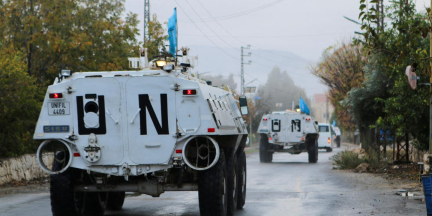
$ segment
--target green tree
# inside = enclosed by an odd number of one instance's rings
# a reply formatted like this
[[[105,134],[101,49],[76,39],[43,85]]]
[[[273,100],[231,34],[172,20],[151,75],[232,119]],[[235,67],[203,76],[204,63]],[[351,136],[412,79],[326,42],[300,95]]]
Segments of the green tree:
[[[362,21],[363,37],[355,40],[356,43],[362,44],[369,56],[365,69],[365,82],[362,87],[351,90],[346,104],[350,107],[357,120],[366,126],[386,127],[396,130],[399,135],[410,133],[419,141],[417,147],[426,149],[428,141],[428,121],[429,117],[428,108],[429,89],[420,87],[414,91],[410,89],[404,69],[409,65],[417,65],[417,74],[423,78],[430,77],[429,60],[428,56],[429,42],[426,38],[430,25],[427,14],[417,12],[413,1],[400,0],[392,1],[386,7],[385,22],[380,21],[384,16],[382,12],[375,9],[376,0],[368,2],[361,0],[359,17]],[[428,78],[422,80],[427,82]]]
[[[336,120],[341,127],[346,130],[353,131],[356,125],[354,123],[351,116],[348,112],[348,107],[342,105],[341,103],[347,96],[348,91],[355,87],[360,87],[364,79],[364,72],[363,68],[365,64],[362,52],[362,47],[359,45],[354,45],[350,43],[341,43],[328,48],[323,54],[321,61],[315,66],[311,68],[311,72],[321,79],[322,83],[329,87],[329,91],[328,93],[330,101],[335,108]]]
[[[32,139],[36,121],[38,117],[41,104],[40,101],[44,95],[35,84],[37,79],[27,74],[25,61],[26,55],[23,53],[12,48],[4,48],[0,50],[0,157],[16,156],[25,153],[36,151],[37,145]]]
[[[149,38],[145,38],[145,46],[148,50],[149,61],[153,59],[160,54],[160,48],[164,49],[165,46],[164,46],[169,36],[165,34],[165,31],[161,24],[158,20],[156,14],[154,14],[151,21],[148,24],[149,34],[150,40],[147,39]]]
[[[35,76],[39,82],[51,82],[61,68],[67,68],[77,71],[122,70],[128,67],[127,57],[138,54],[138,45],[136,38],[138,31],[136,27],[138,23],[136,14],[129,13],[123,21],[121,16],[125,9],[123,4],[124,0],[34,0],[30,1],[22,0],[1,0],[0,27],[1,44],[12,46],[26,54],[26,68],[28,73]]]

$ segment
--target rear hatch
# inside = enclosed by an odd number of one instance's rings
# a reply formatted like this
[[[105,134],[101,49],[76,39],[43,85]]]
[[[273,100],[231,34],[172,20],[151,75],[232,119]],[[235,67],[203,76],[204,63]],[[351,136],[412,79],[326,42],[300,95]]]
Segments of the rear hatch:
[[[170,88],[175,84],[170,77],[135,77],[126,81],[126,92],[127,106],[126,111],[127,115],[127,128],[128,150],[130,159],[137,164],[157,164],[168,163],[169,160],[175,146],[176,140],[174,136],[176,132],[176,91]]]
[[[119,164],[123,162],[142,164],[163,164],[168,162],[174,148],[176,140],[174,136],[176,129],[176,106],[175,91],[170,88],[174,83],[170,77],[124,77],[104,78],[88,78],[75,80],[73,86],[76,103],[72,110],[77,110],[75,124],[75,133],[79,133],[78,148],[83,148],[88,145],[88,135],[92,133],[96,134],[98,143],[101,148],[101,158],[95,165]]]

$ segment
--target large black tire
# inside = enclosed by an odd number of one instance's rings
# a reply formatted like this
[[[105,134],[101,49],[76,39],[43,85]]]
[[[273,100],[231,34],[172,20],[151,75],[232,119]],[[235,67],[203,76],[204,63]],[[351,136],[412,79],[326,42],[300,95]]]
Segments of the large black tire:
[[[104,192],[105,193],[93,192],[87,192],[85,193],[80,193],[84,198],[80,204],[83,206],[81,210],[81,215],[86,216],[103,216],[106,208],[107,203],[108,193]]]
[[[70,168],[64,172],[59,174],[51,175],[50,188],[51,207],[53,216],[102,216],[104,213],[106,205],[107,193],[92,193],[74,192],[75,178],[80,175],[79,171],[73,168]],[[54,160],[53,165],[53,171],[57,171],[62,169],[64,165]],[[64,153],[62,154],[57,153],[55,157],[63,157]]]
[[[308,159],[309,163],[316,163],[318,160],[318,145],[316,140],[314,141],[311,140],[310,142],[314,142],[308,145]]]
[[[123,206],[125,199],[125,192],[109,192],[108,194],[107,207],[108,209],[116,211],[121,210]]]
[[[74,186],[73,178],[72,173],[73,175],[73,171],[70,167],[69,169],[62,173],[61,174],[51,175],[50,188],[51,207],[53,216],[76,216],[77,214],[75,205]]]
[[[326,152],[332,152],[332,148],[330,147],[329,146],[326,150]]]
[[[198,185],[200,214],[208,216],[226,216],[227,214],[228,195],[227,178],[227,173],[225,160],[225,156],[222,150],[218,161],[216,165],[209,169],[204,171],[199,172],[199,181]]]
[[[268,152],[269,146],[268,140],[267,136],[261,136],[260,143],[260,147],[259,151],[260,157],[260,162],[263,163],[268,163],[272,162],[273,154],[273,152]]]
[[[237,186],[237,209],[242,209],[245,204],[246,196],[247,169],[246,164],[246,156],[244,151],[242,151],[239,156],[237,160],[237,171],[238,175],[237,180],[238,181]]]
[[[238,179],[237,165],[238,161],[237,160],[237,154],[234,153],[227,161],[227,183],[228,191],[227,195],[228,199],[227,215],[231,216],[232,214],[233,216],[237,206],[237,199],[238,195],[237,190],[238,184],[237,177]]]

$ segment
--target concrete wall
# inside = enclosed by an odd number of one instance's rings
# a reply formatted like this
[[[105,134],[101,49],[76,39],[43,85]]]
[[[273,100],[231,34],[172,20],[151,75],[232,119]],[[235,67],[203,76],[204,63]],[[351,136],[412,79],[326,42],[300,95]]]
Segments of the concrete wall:
[[[24,180],[28,181],[36,179],[45,178],[50,176],[42,170],[37,162],[36,155],[34,154],[28,154],[21,156],[17,157],[0,159],[0,185],[4,185],[13,181],[20,181]],[[45,154],[43,157],[44,162],[49,167],[51,167],[53,159],[53,154]]]

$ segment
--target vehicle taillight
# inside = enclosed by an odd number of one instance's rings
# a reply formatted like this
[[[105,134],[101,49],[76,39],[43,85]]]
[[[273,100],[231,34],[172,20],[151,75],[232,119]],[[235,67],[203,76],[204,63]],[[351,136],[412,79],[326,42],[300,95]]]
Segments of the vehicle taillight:
[[[263,121],[267,121],[266,117],[265,119],[264,117]]]
[[[269,136],[269,140],[272,140],[271,136],[270,138]]]
[[[186,89],[188,90],[183,90],[183,95],[196,95],[197,93],[198,92],[194,89]]]
[[[215,128],[208,128],[208,132],[215,132]]]
[[[49,96],[50,99],[56,99],[63,98],[63,94],[61,93],[50,93]]]
[[[306,121],[310,121],[310,118],[306,118]]]
[[[331,141],[330,137],[329,139],[328,137],[328,143],[332,142]]]

